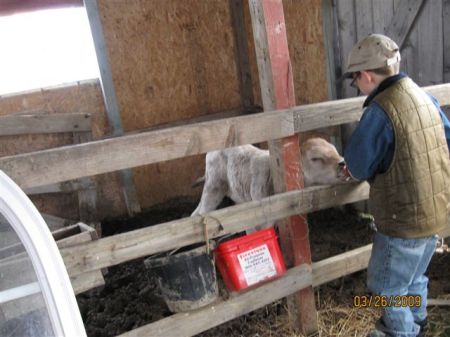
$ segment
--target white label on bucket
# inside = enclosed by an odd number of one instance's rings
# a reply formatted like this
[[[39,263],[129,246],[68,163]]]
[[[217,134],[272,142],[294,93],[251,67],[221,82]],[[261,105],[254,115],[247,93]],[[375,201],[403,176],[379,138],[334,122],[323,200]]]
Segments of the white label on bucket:
[[[237,255],[239,262],[248,286],[255,284],[265,279],[276,275],[277,273],[273,261],[272,257],[266,244],[265,244],[244,252]]]

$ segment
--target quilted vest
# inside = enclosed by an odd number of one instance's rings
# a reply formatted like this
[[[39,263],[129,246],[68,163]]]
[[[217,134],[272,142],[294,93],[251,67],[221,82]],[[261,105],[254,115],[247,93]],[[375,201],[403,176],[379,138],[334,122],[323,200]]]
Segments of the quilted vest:
[[[448,224],[450,205],[450,162],[443,124],[438,111],[429,97],[410,79],[406,77],[396,82],[375,97],[374,101],[378,103],[387,114],[393,125],[395,140],[395,149],[392,162],[388,170],[382,174],[377,174],[371,182],[369,205],[370,210],[374,217],[377,228],[383,234],[396,237],[409,238],[416,238],[434,235]]]

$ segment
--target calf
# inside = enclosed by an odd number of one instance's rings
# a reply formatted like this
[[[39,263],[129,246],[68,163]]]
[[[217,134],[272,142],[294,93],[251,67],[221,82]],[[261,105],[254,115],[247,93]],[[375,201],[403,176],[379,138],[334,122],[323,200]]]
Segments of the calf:
[[[259,149],[251,145],[245,145],[217,151],[208,152],[206,156],[206,166],[204,180],[204,186],[200,202],[192,215],[204,214],[215,209],[226,195],[237,204],[254,200],[259,200],[273,194],[273,187],[269,159],[269,151]],[[323,184],[335,184],[343,181],[344,175],[344,161],[333,145],[321,138],[310,138],[301,145],[301,161],[303,166],[305,187]]]

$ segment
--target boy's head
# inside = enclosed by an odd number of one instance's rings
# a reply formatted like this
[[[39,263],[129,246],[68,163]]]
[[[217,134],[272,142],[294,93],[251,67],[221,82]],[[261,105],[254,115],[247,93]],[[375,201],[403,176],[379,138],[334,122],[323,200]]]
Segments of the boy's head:
[[[352,49],[349,55],[347,65],[347,77],[353,77],[355,83],[364,94],[368,94],[377,87],[382,80],[388,77],[399,73],[401,58],[398,45],[393,40],[386,36],[379,34],[371,34],[357,43]]]

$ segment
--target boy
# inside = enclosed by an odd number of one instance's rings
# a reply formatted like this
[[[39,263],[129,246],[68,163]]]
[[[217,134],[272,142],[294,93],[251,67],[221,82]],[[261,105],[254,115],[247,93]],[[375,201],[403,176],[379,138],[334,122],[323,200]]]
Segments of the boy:
[[[450,143],[450,124],[436,100],[429,96],[404,74],[399,72],[400,64],[399,48],[394,41],[383,35],[373,34],[356,43],[349,55],[347,71],[353,78],[352,85],[356,85],[363,94],[368,96],[364,103],[364,113],[345,150],[344,158],[350,175],[357,180],[368,180],[370,187],[369,208],[374,217],[377,231],[374,235],[372,252],[367,273],[367,285],[372,294],[372,299],[378,301],[383,307],[383,314],[368,337],[406,337],[425,336],[427,321],[426,305],[428,280],[425,273],[435,249],[438,232],[447,226],[450,204],[450,164],[448,147]]]

